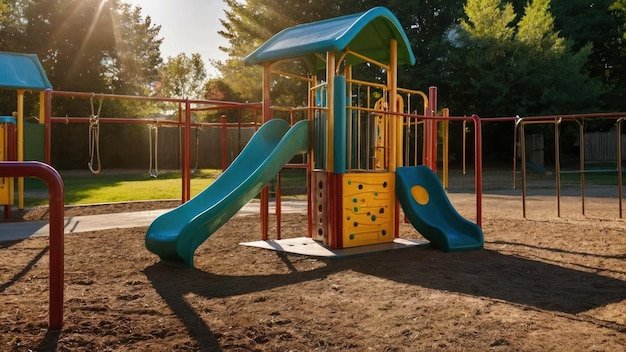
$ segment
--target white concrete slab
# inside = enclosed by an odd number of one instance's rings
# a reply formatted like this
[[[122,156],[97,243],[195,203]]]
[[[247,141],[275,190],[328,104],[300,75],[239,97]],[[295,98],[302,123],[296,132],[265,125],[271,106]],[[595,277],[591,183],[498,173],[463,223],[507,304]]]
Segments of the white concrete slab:
[[[420,246],[426,246],[430,242],[423,240],[397,238],[393,242],[334,250],[330,249],[320,242],[307,237],[299,237],[296,238],[276,240],[245,242],[239,243],[242,245],[296,254],[329,258],[339,258],[349,256],[368,254],[382,251],[399,249]]]

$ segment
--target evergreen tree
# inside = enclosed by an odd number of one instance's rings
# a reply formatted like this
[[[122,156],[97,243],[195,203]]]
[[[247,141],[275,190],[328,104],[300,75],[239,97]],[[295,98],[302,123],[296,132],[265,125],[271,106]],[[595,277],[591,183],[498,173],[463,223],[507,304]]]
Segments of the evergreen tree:
[[[626,65],[624,64],[626,61],[626,0],[615,0],[609,7],[610,15],[602,18],[608,17],[611,21],[608,33],[615,33],[615,35],[607,38],[606,44],[602,46],[606,53],[606,59],[601,61],[597,70],[605,79],[605,93],[604,98],[606,102],[608,110],[617,111],[626,111]]]
[[[256,66],[251,67],[243,65],[243,59],[275,34],[282,30],[299,24],[312,22],[334,17],[361,12],[376,6],[380,2],[367,0],[346,0],[329,2],[323,1],[316,1],[306,2],[294,0],[290,1],[268,0],[249,0],[244,4],[236,0],[224,0],[229,8],[226,12],[226,19],[221,21],[224,28],[219,33],[229,41],[230,47],[220,48],[227,53],[229,57],[225,62],[216,62],[216,66],[233,90],[246,101],[261,101],[261,68]],[[290,105],[297,106],[302,104],[298,97],[306,87],[302,82],[295,80],[277,80],[273,88],[275,92],[273,95],[278,105]],[[307,67],[299,67],[297,62],[288,68],[289,71],[303,73],[307,71]]]
[[[158,68],[163,62],[161,56],[160,49],[163,39],[158,37],[161,26],[153,24],[151,18],[142,16],[140,8],[131,8],[129,4],[121,3],[115,14],[114,36],[116,45],[114,50],[105,52],[104,62],[105,66],[104,78],[107,85],[107,90],[119,94],[142,95],[152,95],[154,85],[158,78]]]
[[[462,32],[457,45],[452,66],[459,70],[452,85],[463,93],[459,108],[470,108],[482,116],[540,115],[544,114],[585,112],[598,107],[593,104],[601,92],[599,81],[590,78],[585,70],[585,63],[591,47],[584,47],[573,53],[554,29],[554,19],[549,10],[549,0],[535,0],[528,2],[520,19],[515,25],[513,7],[510,3],[503,4],[497,0],[469,0],[465,7],[467,18],[461,22]]]
[[[506,115],[506,101],[510,94],[511,74],[511,56],[514,51],[512,45],[514,30],[512,23],[516,16],[510,4],[502,5],[499,0],[469,0],[464,8],[467,19],[461,19],[457,34],[449,39],[455,47],[450,54],[449,65],[453,74],[446,78],[450,88],[447,101],[453,112],[460,114],[478,113],[482,116],[497,115]]]

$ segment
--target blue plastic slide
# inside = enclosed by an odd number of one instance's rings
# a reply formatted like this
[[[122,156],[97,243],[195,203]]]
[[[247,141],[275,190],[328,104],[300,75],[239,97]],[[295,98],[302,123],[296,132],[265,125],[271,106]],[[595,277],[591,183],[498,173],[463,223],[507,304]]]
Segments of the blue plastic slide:
[[[256,132],[241,153],[225,171],[207,188],[187,202],[155,219],[148,229],[145,240],[147,249],[160,256],[164,263],[176,266],[193,267],[194,250],[241,209],[247,203],[260,192],[263,187],[274,178],[286,163],[296,154],[308,151],[310,138],[310,121],[301,121],[291,127],[284,121],[275,119],[267,122]]]
[[[476,224],[462,217],[451,204],[436,174],[428,167],[422,165],[411,167],[400,167],[396,169],[396,194],[407,218],[417,231],[430,242],[433,247],[445,252],[483,249],[484,241],[482,229]]]

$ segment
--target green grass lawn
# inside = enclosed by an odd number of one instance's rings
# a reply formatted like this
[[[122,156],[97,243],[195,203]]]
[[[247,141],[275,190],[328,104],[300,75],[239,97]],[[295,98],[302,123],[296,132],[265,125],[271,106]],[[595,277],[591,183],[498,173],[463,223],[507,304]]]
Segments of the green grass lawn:
[[[180,172],[161,172],[157,178],[150,177],[145,173],[133,173],[127,172],[105,173],[97,175],[81,172],[60,172],[64,182],[65,200],[65,205],[96,204],[101,203],[148,200],[181,199],[182,181]],[[306,170],[284,170],[281,175],[281,189],[283,195],[306,194]],[[28,177],[25,181],[25,206],[47,205],[48,201],[47,188],[43,181]],[[206,188],[221,174],[221,170],[204,169],[195,171],[191,179],[191,196],[194,196]],[[273,191],[275,182],[269,186]]]
[[[133,173],[126,171],[105,173],[97,175],[93,175],[88,172],[61,172],[65,188],[65,204],[73,205],[148,200],[181,199],[182,181],[180,172],[163,172],[156,178],[151,178],[146,173],[139,172]],[[288,169],[281,172],[281,194],[285,196],[304,197],[306,193],[306,169]],[[47,205],[48,201],[47,187],[41,180],[30,178],[25,180],[25,206]],[[221,174],[221,170],[204,169],[193,173],[191,181],[191,197],[195,196],[207,187]],[[617,172],[589,172],[585,174],[585,184],[610,185],[617,185]],[[579,173],[561,173],[561,180],[562,184],[579,184],[580,178]],[[270,185],[270,191],[272,196],[276,186],[275,180]]]

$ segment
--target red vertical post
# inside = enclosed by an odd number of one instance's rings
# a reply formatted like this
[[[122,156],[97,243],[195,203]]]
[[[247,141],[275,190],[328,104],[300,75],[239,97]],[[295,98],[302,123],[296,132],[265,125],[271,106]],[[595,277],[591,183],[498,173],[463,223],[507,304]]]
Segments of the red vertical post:
[[[275,194],[275,208],[277,227],[277,234],[276,239],[279,240],[281,239],[281,213],[282,209],[281,202],[281,172],[279,171],[277,175],[277,178]]]
[[[190,198],[190,154],[191,150],[190,145],[191,117],[190,103],[187,98],[185,101],[185,118],[184,122],[183,143],[183,149],[182,172],[182,203],[187,202]]]
[[[221,115],[220,120],[222,127],[222,172],[226,170],[227,166],[227,132],[226,117],[225,115]]]
[[[431,140],[432,140],[431,133],[431,126],[434,120],[426,118],[423,125],[423,139],[422,160],[422,164],[432,169],[431,162],[431,149],[432,145]],[[433,116],[432,110],[429,103],[429,107],[424,111],[424,116],[429,117]]]
[[[437,171],[437,156],[438,152],[437,143],[437,132],[438,120],[429,120],[431,121],[429,134],[430,138],[429,143],[430,145],[429,149],[430,157],[429,159],[430,163],[429,167],[436,173]],[[433,86],[429,88],[429,108],[431,112],[431,116],[437,116],[437,88]]]
[[[49,239],[50,243],[49,248],[50,253],[49,258],[49,327],[52,331],[62,329],[63,323],[64,269],[64,195],[63,182],[61,177],[56,170],[44,163],[33,161],[24,162],[10,161],[0,163],[0,177],[36,177],[43,180],[47,185],[49,193],[49,224],[50,234]]]
[[[4,161],[17,161],[17,134],[16,125],[12,123],[7,123],[6,134],[7,147]],[[12,204],[8,204],[4,206],[5,214],[5,219],[9,219],[11,215]]]

